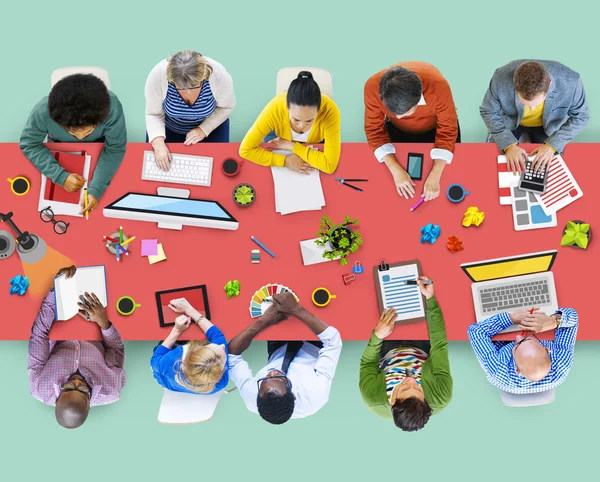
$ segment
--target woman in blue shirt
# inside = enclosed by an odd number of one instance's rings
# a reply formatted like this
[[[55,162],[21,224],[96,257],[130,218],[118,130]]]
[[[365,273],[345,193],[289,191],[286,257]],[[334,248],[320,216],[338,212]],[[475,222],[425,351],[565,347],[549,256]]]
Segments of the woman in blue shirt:
[[[161,345],[156,347],[150,362],[155,378],[161,386],[173,391],[197,394],[212,394],[224,389],[229,383],[227,342],[222,332],[193,307],[189,303],[185,298],[171,300],[169,306],[172,310],[183,315],[178,317],[171,332]],[[207,340],[191,341],[184,345],[175,346],[180,335],[190,326],[192,322],[196,323],[207,336]]]

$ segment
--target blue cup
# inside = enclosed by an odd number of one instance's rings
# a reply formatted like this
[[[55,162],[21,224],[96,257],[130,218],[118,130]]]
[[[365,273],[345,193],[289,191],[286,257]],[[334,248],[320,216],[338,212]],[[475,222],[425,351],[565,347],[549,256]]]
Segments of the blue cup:
[[[457,203],[463,201],[466,195],[470,194],[462,185],[458,184],[453,184],[448,187],[447,192],[447,198],[452,202]]]

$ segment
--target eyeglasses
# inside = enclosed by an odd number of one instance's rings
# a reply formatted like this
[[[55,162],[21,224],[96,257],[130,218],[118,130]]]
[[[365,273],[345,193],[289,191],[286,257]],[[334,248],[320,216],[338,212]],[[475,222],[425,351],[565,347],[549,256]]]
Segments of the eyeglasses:
[[[274,370],[276,371],[280,373],[281,373],[281,375],[271,376],[264,377],[258,380],[257,381],[257,387],[260,392],[260,387],[262,382],[266,380],[273,379],[284,379],[286,382],[287,389],[290,390],[292,389],[292,384],[288,377],[282,372],[278,370]]]
[[[70,224],[63,221],[54,221],[54,213],[51,208],[52,207],[47,207],[40,212],[40,217],[43,222],[52,222],[54,226],[53,225],[54,230],[57,234],[62,235],[66,233],[68,228]]]
[[[66,383],[61,386],[61,391],[64,392],[74,391],[78,391],[86,395],[87,395],[88,399],[91,399],[91,389],[86,384],[82,383],[78,386],[76,387],[74,383],[71,381],[67,381]]]
[[[180,88],[172,82],[169,82],[175,89],[179,91],[190,90],[194,90],[199,89],[202,87],[203,83],[200,84],[200,85],[193,87]]]

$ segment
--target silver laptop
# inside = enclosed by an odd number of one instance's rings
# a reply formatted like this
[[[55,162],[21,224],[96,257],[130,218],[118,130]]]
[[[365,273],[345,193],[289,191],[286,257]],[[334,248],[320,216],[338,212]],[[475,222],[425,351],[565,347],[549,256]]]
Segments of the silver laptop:
[[[558,303],[553,273],[550,271],[557,254],[556,250],[542,252],[462,264],[461,268],[473,282],[472,287],[472,292],[477,322],[482,321],[500,312],[510,312],[522,307],[539,307],[541,311],[552,315],[558,308]],[[503,332],[518,331],[519,327],[515,324]]]

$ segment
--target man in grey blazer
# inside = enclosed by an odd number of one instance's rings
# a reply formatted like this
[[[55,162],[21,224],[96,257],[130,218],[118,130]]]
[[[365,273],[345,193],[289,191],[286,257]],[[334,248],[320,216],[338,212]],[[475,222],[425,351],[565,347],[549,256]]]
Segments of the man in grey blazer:
[[[582,130],[589,120],[589,114],[583,85],[578,73],[555,61],[533,60],[515,60],[495,71],[480,108],[480,113],[488,129],[490,137],[506,155],[508,170],[514,173],[524,170],[527,152],[519,146],[519,139],[522,134],[528,134],[532,143],[544,144],[534,150],[528,155],[534,155],[533,168],[542,170],[557,152],[562,153],[565,147]]]

